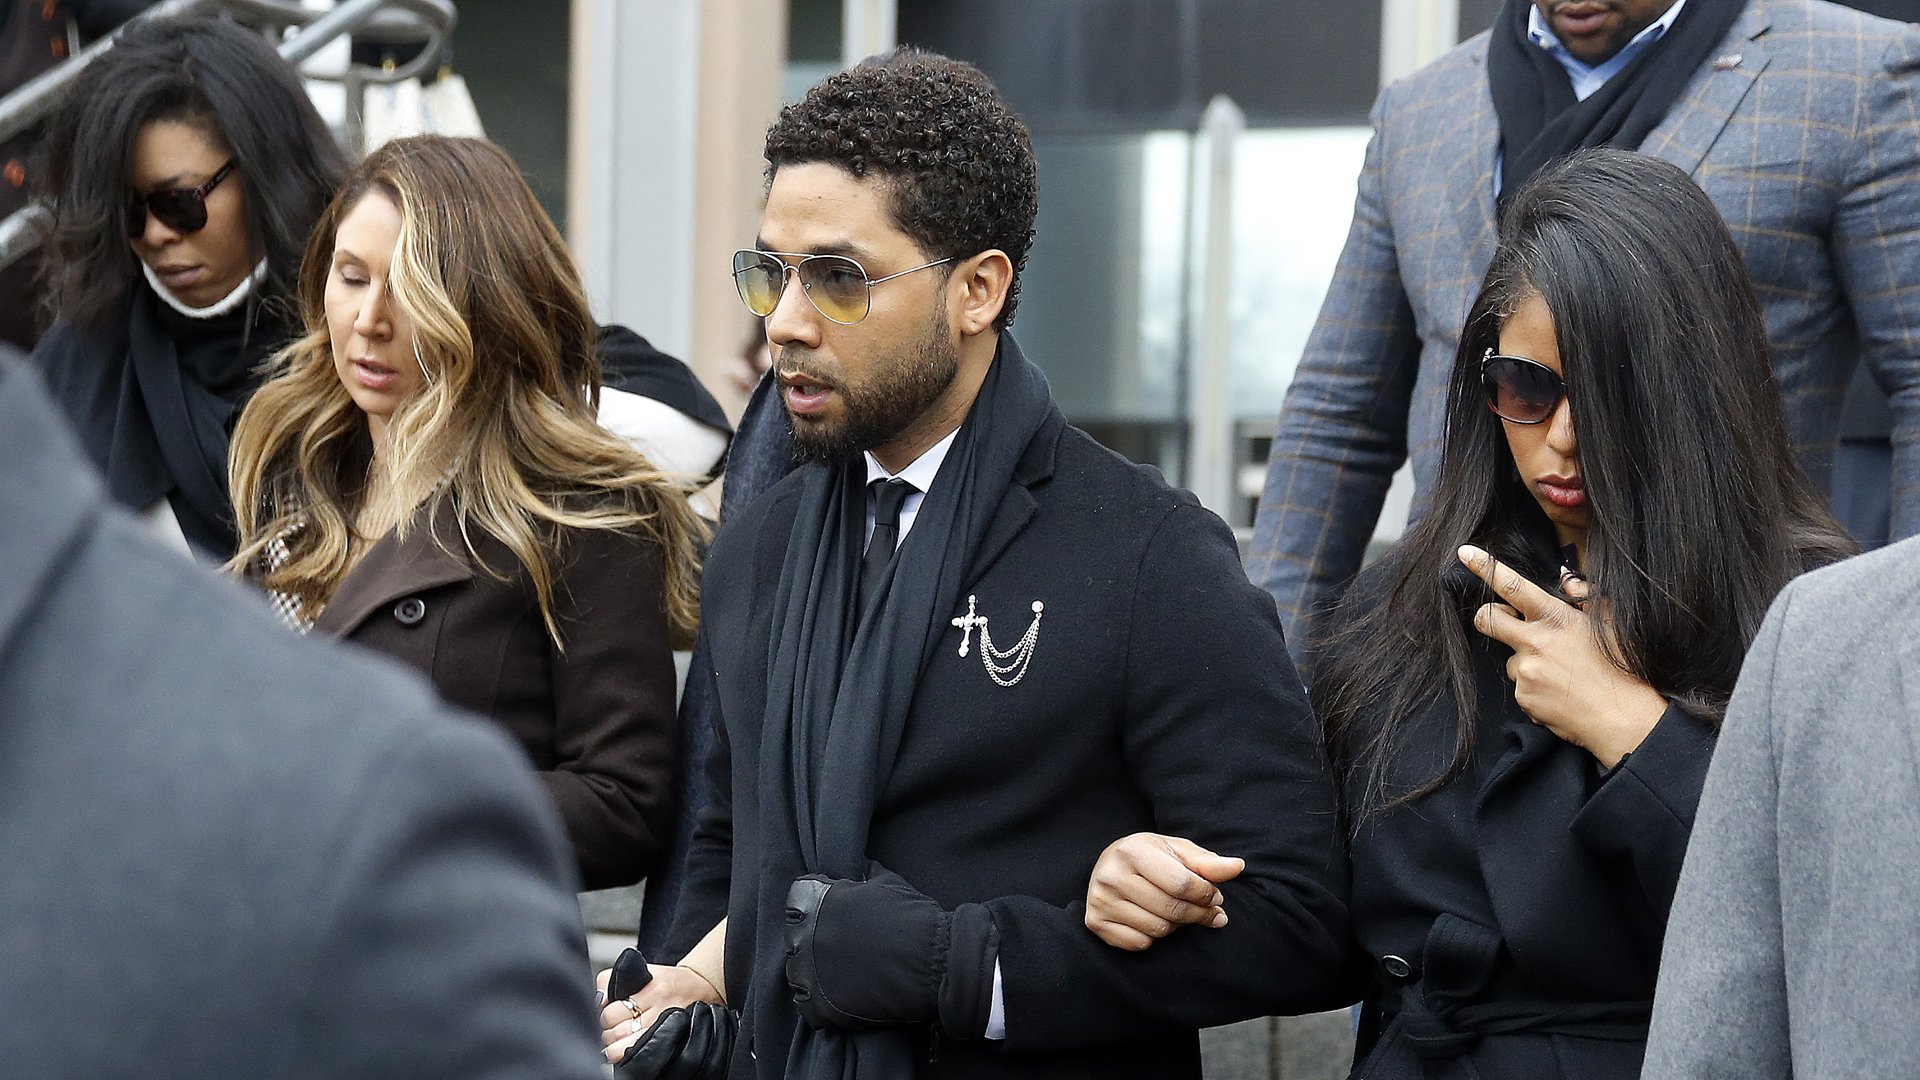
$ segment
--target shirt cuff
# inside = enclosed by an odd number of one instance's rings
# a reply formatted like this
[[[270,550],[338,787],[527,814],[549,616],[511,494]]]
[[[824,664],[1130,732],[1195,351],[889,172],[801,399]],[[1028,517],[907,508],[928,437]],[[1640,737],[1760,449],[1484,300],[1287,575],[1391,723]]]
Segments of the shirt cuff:
[[[987,1040],[1005,1040],[1006,1034],[1003,988],[1000,964],[996,958],[994,966],[990,1010],[984,1034]]]

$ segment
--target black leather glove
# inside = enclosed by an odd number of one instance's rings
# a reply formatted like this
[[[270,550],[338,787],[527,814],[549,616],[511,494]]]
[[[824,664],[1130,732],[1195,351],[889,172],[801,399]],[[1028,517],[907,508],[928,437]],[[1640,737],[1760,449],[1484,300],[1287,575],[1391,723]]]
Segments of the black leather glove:
[[[964,904],[950,913],[895,874],[884,871],[862,883],[810,875],[795,880],[787,897],[787,977],[800,1016],[814,1026],[859,1031],[892,1024],[933,1023],[949,1038],[977,1038],[984,1034],[990,1010],[993,971],[997,955],[997,935],[989,912],[980,904]]]
[[[614,1071],[619,1080],[725,1080],[738,1027],[736,1015],[724,1006],[697,1001],[688,1007],[669,1008],[635,1041]],[[644,957],[637,949],[625,949],[612,968],[608,989],[609,1001],[632,997],[653,979]]]
[[[737,1016],[726,1007],[707,1002],[696,1002],[689,1006],[668,1009],[632,1046],[614,1071],[618,1080],[726,1080],[738,1027]]]
[[[652,981],[652,974],[643,954],[636,948],[626,948],[616,960],[610,971],[607,993],[609,1002],[635,996]]]

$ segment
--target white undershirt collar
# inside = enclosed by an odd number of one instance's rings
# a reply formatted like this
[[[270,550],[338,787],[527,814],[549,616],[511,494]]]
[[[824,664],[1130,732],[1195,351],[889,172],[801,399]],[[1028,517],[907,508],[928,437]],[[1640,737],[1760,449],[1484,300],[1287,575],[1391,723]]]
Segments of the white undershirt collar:
[[[141,269],[149,285],[162,301],[185,317],[196,319],[211,319],[227,314],[239,308],[246,300],[256,285],[266,275],[267,263],[263,257],[256,265],[252,273],[224,298],[209,306],[202,308],[195,308],[186,304],[169,291],[153,270],[144,260],[140,261]]]

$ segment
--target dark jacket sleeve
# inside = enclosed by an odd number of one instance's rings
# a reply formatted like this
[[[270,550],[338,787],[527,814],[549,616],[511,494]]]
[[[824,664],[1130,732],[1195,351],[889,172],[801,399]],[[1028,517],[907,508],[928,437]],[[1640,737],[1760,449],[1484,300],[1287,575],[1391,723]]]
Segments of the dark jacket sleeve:
[[[564,648],[548,643],[552,676],[555,766],[540,775],[560,811],[579,858],[585,889],[632,884],[649,872],[663,848],[671,818],[670,789],[675,741],[675,675],[664,603],[663,557],[659,545],[624,532],[599,529],[572,529],[556,561],[555,604]]]
[[[1382,93],[1373,113],[1375,133],[1367,148],[1350,233],[1279,416],[1247,568],[1248,576],[1275,598],[1287,633],[1296,649],[1304,642],[1302,622],[1359,568],[1394,473],[1406,458],[1409,414],[1422,348],[1403,283],[1385,196],[1390,88]]]
[[[1187,927],[1138,954],[1106,946],[1084,927],[1084,903],[1059,908],[1028,896],[988,901],[999,934],[1008,1050],[1027,1051],[1066,1048],[1186,1031],[1261,1015],[1302,1012],[1341,1005],[1347,922],[1347,874],[1336,816],[1334,788],[1301,683],[1287,655],[1272,602],[1243,577],[1230,533],[1216,517],[1190,503],[1166,515],[1147,547],[1136,584],[1125,673],[1124,747],[1133,780],[1151,801],[1157,829],[1248,861],[1240,877],[1221,886],[1230,921],[1225,928]]]
[[[721,712],[711,661],[692,670],[688,680],[704,680],[714,741],[706,762],[705,798],[699,809],[686,862],[681,890],[675,904],[665,959],[678,962],[728,913],[732,850],[732,769],[730,739]],[[696,657],[709,657],[703,629],[703,641],[696,648]]]
[[[519,752],[484,724],[438,721],[431,735],[409,739],[384,756],[354,793],[355,814],[338,849],[308,853],[329,866],[324,892],[303,898],[310,948],[306,955],[255,957],[255,964],[276,977],[301,982],[306,1012],[287,1028],[303,1044],[288,1048],[289,1076],[307,1080],[395,1075],[396,1062],[419,1080],[502,1080],[535,1076],[560,1080],[596,1080],[601,1074],[571,870],[553,811],[543,802]]]
[[[1632,869],[1655,912],[1669,911],[1716,739],[1714,728],[1677,705],[1670,705],[1640,746],[1621,762],[1575,816],[1570,827],[1573,835],[1594,852],[1622,860]]]

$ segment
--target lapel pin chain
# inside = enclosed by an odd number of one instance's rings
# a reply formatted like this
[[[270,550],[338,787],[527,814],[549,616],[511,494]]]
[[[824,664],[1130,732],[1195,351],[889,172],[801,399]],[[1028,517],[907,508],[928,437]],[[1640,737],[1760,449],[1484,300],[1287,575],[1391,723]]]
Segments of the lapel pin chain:
[[[968,595],[968,614],[951,620],[951,624],[963,630],[963,639],[957,654],[964,657],[969,653],[971,636],[976,627],[979,632],[982,664],[990,678],[998,685],[1010,688],[1022,680],[1029,666],[1037,644],[1037,637],[1044,611],[1044,603],[1037,600],[1032,603],[1033,620],[1015,645],[1003,650],[994,646],[988,627],[989,618],[977,614],[976,596]]]

